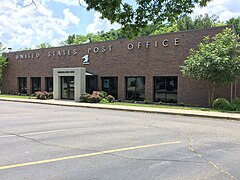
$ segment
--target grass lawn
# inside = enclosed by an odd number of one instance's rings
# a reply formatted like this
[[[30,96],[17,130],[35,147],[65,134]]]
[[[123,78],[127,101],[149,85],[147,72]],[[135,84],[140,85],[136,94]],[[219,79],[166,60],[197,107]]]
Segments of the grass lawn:
[[[27,99],[34,98],[32,96],[28,96],[22,95],[23,96],[16,95],[2,94],[0,94],[0,97],[12,98],[16,98]]]
[[[113,103],[106,103],[109,105],[115,105],[130,106],[147,107],[156,108],[160,108],[177,109],[192,110],[209,111],[222,112],[235,113],[239,113],[240,115],[240,111],[232,111],[220,110],[210,109],[212,108],[196,107],[181,106],[173,105],[167,105],[149,104],[136,103],[122,102],[115,102]],[[22,95],[23,96],[16,95],[0,94],[0,97],[12,98],[29,99],[34,99],[36,98],[32,96],[28,96]]]
[[[115,103],[111,103],[111,105],[117,105],[132,106],[148,107],[157,108],[162,108],[177,109],[195,110],[199,110],[208,111],[213,110],[209,108],[197,107],[188,107],[184,106],[170,105],[165,105],[151,104],[147,104],[135,103],[119,102],[113,102]]]
[[[185,106],[169,105],[165,105],[149,104],[132,103],[122,102],[113,102],[115,103],[111,103],[111,105],[115,105],[132,106],[147,107],[156,108],[160,108],[177,109],[192,110],[209,111],[221,112],[236,113],[240,113],[240,111],[235,111],[219,110],[209,108],[199,107],[191,107]]]

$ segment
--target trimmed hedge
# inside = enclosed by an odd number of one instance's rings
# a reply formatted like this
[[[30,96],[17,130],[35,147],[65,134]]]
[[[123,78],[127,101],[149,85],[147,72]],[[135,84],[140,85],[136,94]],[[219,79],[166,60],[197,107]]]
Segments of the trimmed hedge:
[[[93,93],[91,94],[85,93],[80,96],[80,102],[95,103],[100,103],[98,102],[105,103],[114,102],[115,100],[115,99],[112,95],[108,95],[106,92],[102,91],[93,91]]]
[[[222,110],[230,110],[231,108],[230,104],[226,99],[222,98],[217,98],[219,99],[214,100],[212,106],[213,109]]]
[[[53,93],[51,93],[44,91],[38,91],[33,94],[38,98],[36,99],[43,99],[44,100],[49,99],[53,99]]]

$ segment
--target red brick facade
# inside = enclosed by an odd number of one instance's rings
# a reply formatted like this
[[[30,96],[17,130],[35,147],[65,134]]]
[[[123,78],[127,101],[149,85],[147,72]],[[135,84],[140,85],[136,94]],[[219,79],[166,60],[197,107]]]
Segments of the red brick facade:
[[[208,86],[206,82],[198,81],[182,76],[179,67],[187,57],[190,48],[196,48],[198,44],[202,41],[203,37],[208,35],[213,36],[217,33],[221,32],[226,27],[216,27],[207,29],[187,31],[153,36],[142,37],[132,40],[123,39],[121,40],[101,42],[81,45],[77,45],[43,49],[14,52],[6,54],[9,59],[8,67],[4,71],[3,92],[13,92],[18,93],[18,77],[27,77],[28,94],[31,94],[31,77],[41,77],[41,88],[45,91],[45,77],[53,77],[53,68],[85,67],[87,72],[98,75],[98,89],[101,91],[102,87],[101,77],[118,77],[118,99],[125,100],[126,96],[126,77],[135,76],[140,76],[145,77],[145,99],[149,101],[153,101],[154,92],[153,87],[154,87],[153,76],[178,76],[177,102],[190,105],[205,106],[208,104]],[[224,97],[230,100],[231,94],[231,87],[230,85],[216,89],[216,97]],[[240,96],[240,84],[237,84],[237,87],[232,87],[232,97]],[[83,64],[82,56],[89,55],[89,64]]]

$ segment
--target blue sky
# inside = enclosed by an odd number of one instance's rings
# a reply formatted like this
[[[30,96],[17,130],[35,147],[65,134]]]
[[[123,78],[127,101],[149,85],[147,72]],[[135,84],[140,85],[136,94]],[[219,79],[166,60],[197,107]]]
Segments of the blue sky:
[[[1,0],[0,7],[0,42],[2,42],[5,47],[11,47],[14,51],[23,48],[29,47],[33,48],[37,45],[44,42],[49,43],[54,46],[58,46],[60,42],[67,39],[68,35],[79,34],[96,33],[101,30],[106,31],[119,28],[120,26],[116,24],[111,25],[109,21],[100,19],[100,14],[93,11],[88,11],[84,8],[80,6],[78,0],[37,0],[37,9],[35,6],[23,7],[20,5],[29,3],[31,0]],[[212,0],[207,7],[201,8],[197,7],[194,11],[193,16],[207,13],[211,15],[214,14],[218,16],[220,21],[225,21],[232,17],[236,17],[240,16],[240,0]],[[81,3],[84,7],[84,0],[81,0]],[[128,2],[134,2],[133,0],[127,1]]]

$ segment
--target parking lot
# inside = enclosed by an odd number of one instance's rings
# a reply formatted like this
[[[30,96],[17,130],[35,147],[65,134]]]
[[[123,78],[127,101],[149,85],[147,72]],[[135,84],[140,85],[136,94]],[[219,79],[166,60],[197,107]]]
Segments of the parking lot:
[[[149,113],[131,112],[74,107],[70,107],[10,102],[0,101],[0,179],[121,179],[240,179],[240,122],[220,119],[190,117]]]

